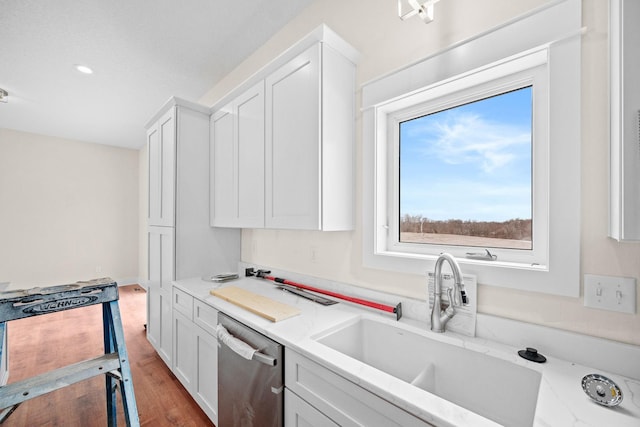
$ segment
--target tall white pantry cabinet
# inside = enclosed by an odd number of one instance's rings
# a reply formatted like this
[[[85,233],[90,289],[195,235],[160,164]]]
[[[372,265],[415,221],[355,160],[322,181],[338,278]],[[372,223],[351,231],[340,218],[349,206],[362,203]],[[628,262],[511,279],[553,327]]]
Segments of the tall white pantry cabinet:
[[[173,369],[173,338],[172,281],[227,271],[236,271],[240,253],[240,230],[213,228],[209,226],[209,108],[174,97],[169,100],[147,124],[147,139],[149,182],[148,205],[148,275],[147,298],[147,338],[167,365]]]

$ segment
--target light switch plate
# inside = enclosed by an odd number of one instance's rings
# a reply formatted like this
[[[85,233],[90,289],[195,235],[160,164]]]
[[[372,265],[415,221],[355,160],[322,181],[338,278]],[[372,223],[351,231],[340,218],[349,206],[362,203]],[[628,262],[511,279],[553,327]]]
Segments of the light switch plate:
[[[588,307],[633,314],[636,312],[636,278],[605,276],[586,274],[584,276],[584,305]]]

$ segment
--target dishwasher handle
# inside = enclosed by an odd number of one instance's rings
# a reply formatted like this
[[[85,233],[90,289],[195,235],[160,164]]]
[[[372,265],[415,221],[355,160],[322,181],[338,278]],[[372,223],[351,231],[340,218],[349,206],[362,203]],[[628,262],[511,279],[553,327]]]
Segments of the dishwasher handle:
[[[218,324],[216,330],[218,340],[224,344],[237,354],[248,360],[252,360],[271,366],[276,366],[277,362],[277,359],[262,353],[258,350],[253,348],[243,341],[235,337],[231,334],[228,331],[223,325]]]

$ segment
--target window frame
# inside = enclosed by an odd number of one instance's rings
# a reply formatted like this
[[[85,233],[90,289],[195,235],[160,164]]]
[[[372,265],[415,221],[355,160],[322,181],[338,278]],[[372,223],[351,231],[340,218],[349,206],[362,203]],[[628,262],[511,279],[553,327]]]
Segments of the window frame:
[[[548,85],[548,95],[544,101],[544,111],[536,110],[534,114],[534,133],[540,121],[547,122],[546,138],[548,143],[546,152],[534,153],[534,191],[538,200],[534,205],[534,216],[547,219],[547,240],[544,244],[545,259],[510,261],[503,256],[494,262],[464,258],[454,254],[465,273],[475,274],[479,283],[496,286],[574,297],[579,296],[580,288],[580,69],[581,4],[579,0],[563,0],[552,3],[490,31],[431,56],[424,60],[363,86],[363,262],[366,267],[408,273],[424,274],[432,269],[438,253],[429,254],[401,251],[389,246],[388,237],[394,217],[398,212],[389,211],[389,201],[394,191],[389,178],[393,176],[393,165],[388,160],[389,115],[410,108],[420,94],[431,93],[431,99],[467,88],[471,88],[491,82],[499,87],[503,78],[518,76],[524,71],[541,66]],[[541,200],[548,204],[548,209],[538,211]]]

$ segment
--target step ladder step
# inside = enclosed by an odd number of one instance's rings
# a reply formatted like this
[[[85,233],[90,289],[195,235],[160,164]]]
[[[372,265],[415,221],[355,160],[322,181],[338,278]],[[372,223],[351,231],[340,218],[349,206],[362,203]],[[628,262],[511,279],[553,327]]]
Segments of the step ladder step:
[[[4,322],[18,319],[62,311],[117,300],[118,296],[117,283],[108,277],[65,285],[0,292],[0,322]]]
[[[119,354],[115,353],[111,353],[70,365],[13,383],[8,384],[0,388],[0,408],[6,408],[64,387],[99,375],[103,375],[113,370],[120,368]]]

